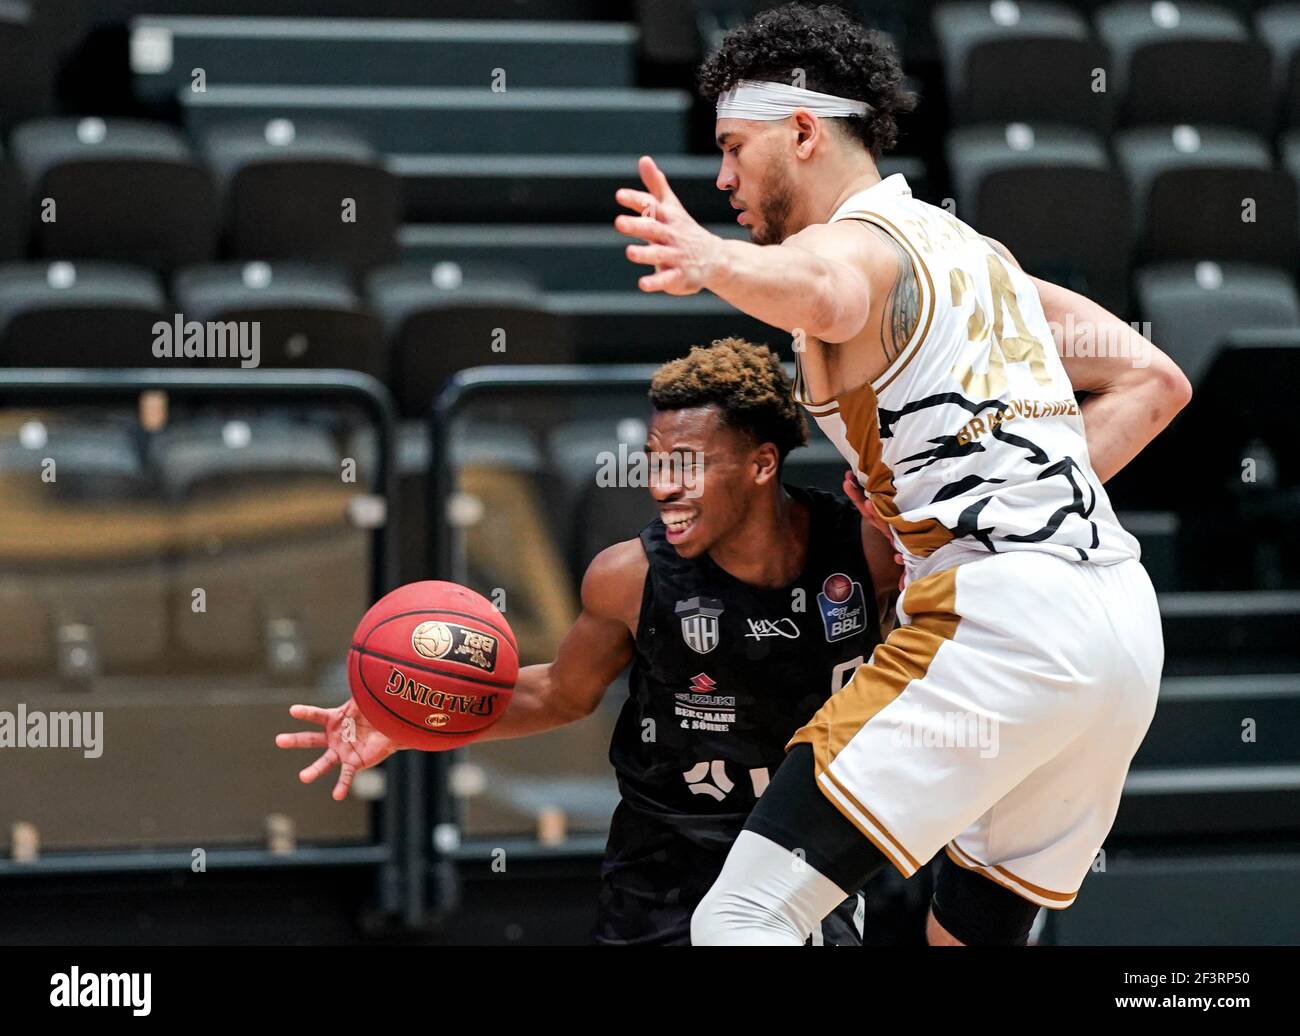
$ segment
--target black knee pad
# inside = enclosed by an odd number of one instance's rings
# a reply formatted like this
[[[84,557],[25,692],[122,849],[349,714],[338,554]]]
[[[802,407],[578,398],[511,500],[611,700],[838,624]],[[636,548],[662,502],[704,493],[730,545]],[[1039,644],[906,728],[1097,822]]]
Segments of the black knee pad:
[[[931,908],[935,918],[946,931],[963,944],[973,946],[1026,945],[1031,927],[1040,908],[981,874],[944,860],[936,879]]]

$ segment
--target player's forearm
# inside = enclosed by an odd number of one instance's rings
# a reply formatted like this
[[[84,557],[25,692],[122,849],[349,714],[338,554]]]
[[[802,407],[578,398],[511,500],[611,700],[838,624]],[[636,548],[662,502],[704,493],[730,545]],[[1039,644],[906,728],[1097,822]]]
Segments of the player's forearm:
[[[1081,407],[1091,465],[1103,484],[1130,462],[1168,425],[1190,398],[1191,390],[1187,380],[1177,368],[1168,369],[1162,366],[1141,377],[1135,377],[1106,390],[1089,396]]]
[[[1090,299],[1054,283],[1032,278],[1073,388],[1091,393],[1081,408],[1091,463],[1100,480],[1106,481],[1124,467],[1164,429],[1190,399],[1191,387],[1176,364],[1135,328]]]
[[[513,697],[505,715],[478,740],[485,741],[524,737],[560,727],[576,721],[590,714],[599,698],[592,702],[589,696],[578,698],[566,696],[553,677],[553,663],[525,667],[520,670]]]
[[[793,333],[799,330],[810,336],[826,342],[842,342],[857,334],[865,321],[865,314],[839,285],[835,265],[809,251],[781,245],[762,246],[739,240],[723,240],[714,272],[706,287],[741,311],[765,323]]]

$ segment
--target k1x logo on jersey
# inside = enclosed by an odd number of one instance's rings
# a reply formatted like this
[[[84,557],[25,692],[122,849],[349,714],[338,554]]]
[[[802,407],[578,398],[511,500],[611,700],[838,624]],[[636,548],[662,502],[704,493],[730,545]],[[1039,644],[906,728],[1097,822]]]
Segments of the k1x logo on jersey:
[[[865,629],[865,602],[861,584],[842,573],[835,573],[825,579],[822,590],[817,596],[817,601],[824,626],[827,642],[833,642],[849,638]]]

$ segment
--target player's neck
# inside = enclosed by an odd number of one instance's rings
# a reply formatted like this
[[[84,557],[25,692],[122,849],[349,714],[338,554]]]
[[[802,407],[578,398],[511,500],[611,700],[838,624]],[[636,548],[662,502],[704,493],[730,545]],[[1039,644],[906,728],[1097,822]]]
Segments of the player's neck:
[[[808,548],[810,515],[807,507],[797,502],[780,486],[759,506],[753,507],[741,527],[724,542],[709,550],[710,559],[732,577],[751,586],[771,588],[784,587],[795,581],[805,566]]]
[[[864,164],[858,162],[837,171],[828,178],[828,186],[825,190],[809,193],[806,208],[802,214],[803,220],[799,221],[800,229],[810,225],[828,222],[849,198],[881,181],[882,177],[874,163],[868,158]]]

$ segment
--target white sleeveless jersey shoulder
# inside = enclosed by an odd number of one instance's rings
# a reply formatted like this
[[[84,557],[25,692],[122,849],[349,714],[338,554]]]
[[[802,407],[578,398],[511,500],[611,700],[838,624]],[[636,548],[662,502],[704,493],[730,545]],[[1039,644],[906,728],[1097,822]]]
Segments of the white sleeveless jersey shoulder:
[[[946,210],[915,199],[900,173],[852,196],[831,218],[868,220],[892,236],[911,258],[918,282],[920,313],[915,332],[889,368],[871,383],[821,402],[809,399],[800,376],[794,394],[853,467],[904,553],[910,579],[965,558],[965,552],[992,553],[1029,549],[1104,565],[1139,556],[1137,541],[1120,526],[1089,460],[1082,419],[1032,280],[993,249],[984,238]]]

